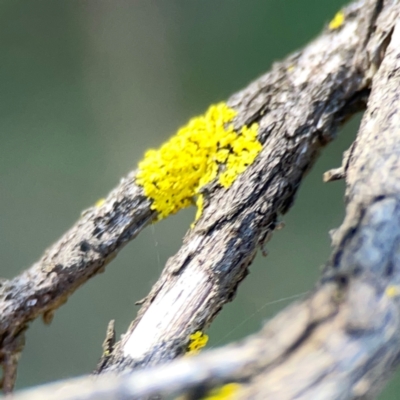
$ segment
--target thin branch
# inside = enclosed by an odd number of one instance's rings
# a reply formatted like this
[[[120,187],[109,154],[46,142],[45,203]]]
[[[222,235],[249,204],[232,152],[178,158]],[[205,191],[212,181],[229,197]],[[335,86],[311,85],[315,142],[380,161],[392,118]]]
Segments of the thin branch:
[[[120,185],[107,197],[102,205],[95,206],[85,211],[75,225],[57,242],[47,250],[42,258],[29,269],[10,281],[2,282],[0,286],[0,362],[3,367],[3,390],[7,392],[11,391],[15,380],[18,355],[23,349],[23,336],[28,322],[42,314],[44,322],[49,322],[54,311],[67,300],[68,296],[90,278],[104,269],[105,265],[115,257],[120,249],[154,219],[155,214],[150,208],[150,202],[144,195],[141,188],[134,184],[134,175],[133,173],[121,181]]]

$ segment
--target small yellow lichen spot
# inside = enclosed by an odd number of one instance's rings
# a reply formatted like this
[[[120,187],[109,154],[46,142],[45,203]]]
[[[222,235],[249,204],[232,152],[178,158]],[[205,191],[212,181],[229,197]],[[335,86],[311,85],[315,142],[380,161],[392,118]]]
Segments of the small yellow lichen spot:
[[[234,400],[240,387],[240,384],[234,383],[231,383],[227,384],[222,386],[222,387],[214,389],[210,391],[209,395],[204,398],[203,400]]]
[[[290,72],[294,71],[295,67],[293,64],[287,67],[287,71]]]
[[[104,198],[99,199],[95,204],[95,207],[99,208],[100,207],[106,202],[106,199]]]
[[[200,209],[203,203],[201,188],[218,178],[218,182],[227,189],[234,181],[254,160],[262,147],[257,138],[258,126],[255,122],[250,127],[244,126],[237,133],[233,127],[232,122],[238,112],[222,103],[210,107],[204,115],[192,119],[158,150],[148,150],[139,165],[139,170],[136,177],[136,183],[143,187],[145,195],[153,200],[151,208],[158,212],[158,219],[164,218],[196,202]],[[199,211],[196,218],[201,217],[201,210]]]
[[[200,331],[194,332],[196,333],[191,334],[189,338],[190,340],[186,354],[189,355],[193,355],[198,354],[203,347],[205,347],[208,341],[208,335],[207,335]]]
[[[388,297],[392,298],[400,296],[400,286],[398,285],[390,285],[386,288],[385,293]]]
[[[199,195],[196,202],[197,210],[195,218],[195,221],[197,221],[200,217],[201,216],[204,204],[204,197],[203,195]]]
[[[344,11],[339,11],[339,13],[338,11],[332,20],[331,20],[329,24],[329,28],[330,30],[334,30],[340,28],[343,24],[345,20],[345,16],[343,12]]]

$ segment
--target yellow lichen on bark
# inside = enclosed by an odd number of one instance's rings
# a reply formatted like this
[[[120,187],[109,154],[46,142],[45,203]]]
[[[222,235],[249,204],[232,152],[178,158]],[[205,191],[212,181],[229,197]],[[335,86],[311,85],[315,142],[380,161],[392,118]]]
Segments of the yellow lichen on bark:
[[[345,20],[345,16],[343,12],[344,11],[339,11],[330,22],[329,25],[329,29],[331,30],[335,30],[341,27],[343,24]]]
[[[224,385],[219,388],[214,389],[202,400],[234,400],[237,396],[237,392],[238,392],[240,388],[240,384],[234,383],[231,383]]]
[[[385,293],[386,295],[391,298],[399,297],[400,295],[400,286],[398,285],[390,285],[386,288]]]
[[[244,171],[254,160],[262,147],[257,138],[258,126],[255,122],[250,127],[244,126],[237,132],[233,129],[232,121],[238,113],[223,102],[210,107],[204,115],[192,119],[172,137],[157,150],[150,150],[146,152],[144,158],[139,164],[139,170],[136,177],[136,183],[143,187],[145,195],[152,200],[152,208],[158,212],[158,219],[162,219],[196,202],[202,205],[201,189],[209,183],[218,178],[219,184],[226,188],[232,185],[238,175]],[[197,217],[202,214],[199,210]]]
[[[200,331],[198,331],[190,335],[189,339],[189,343],[186,355],[194,355],[199,353],[201,349],[205,347],[208,341],[208,335],[207,335]]]

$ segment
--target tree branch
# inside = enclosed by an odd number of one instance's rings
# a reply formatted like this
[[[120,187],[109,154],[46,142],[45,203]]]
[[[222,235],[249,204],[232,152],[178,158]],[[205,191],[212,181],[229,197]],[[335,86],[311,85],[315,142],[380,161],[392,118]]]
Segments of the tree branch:
[[[274,65],[272,70],[229,99],[228,104],[238,112],[235,122],[236,130],[255,121],[259,124],[259,139],[264,147],[253,164],[226,190],[215,184],[207,188],[205,208],[201,218],[187,234],[179,252],[169,260],[159,280],[153,287],[136,319],[111,354],[102,360],[99,371],[132,368],[152,365],[172,359],[185,352],[190,334],[207,327],[225,303],[232,299],[239,283],[245,276],[258,248],[268,240],[277,225],[278,215],[286,212],[291,205],[302,178],[312,165],[321,148],[335,137],[337,127],[362,107],[369,90],[372,77],[380,65],[397,12],[392,4],[369,0],[354,3],[343,11],[344,23],[334,29],[326,29],[321,36],[301,51]]]
[[[106,264],[113,259],[121,248],[155,218],[155,213],[150,208],[150,200],[145,197],[141,188],[134,184],[134,173],[122,180],[120,184],[107,198],[102,205],[95,206],[83,212],[80,219],[61,239],[48,249],[40,260],[30,268],[12,280],[2,282],[0,286],[0,362],[3,367],[3,378],[2,385],[5,392],[12,391],[15,379],[18,356],[23,348],[23,335],[29,322],[41,315],[45,322],[50,322],[53,312],[66,301],[70,294],[94,275],[102,271]]]

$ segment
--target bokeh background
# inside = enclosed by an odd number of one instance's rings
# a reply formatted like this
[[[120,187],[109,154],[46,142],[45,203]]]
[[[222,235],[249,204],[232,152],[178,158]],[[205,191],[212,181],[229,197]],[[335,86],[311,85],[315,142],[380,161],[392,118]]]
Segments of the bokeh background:
[[[340,0],[168,0],[105,0],[37,1],[3,0],[0,4],[0,231],[1,277],[11,278],[36,261],[47,247],[78,219],[80,212],[108,193],[128,171],[134,168],[146,149],[158,146],[192,116],[202,113],[210,104],[223,100],[269,69],[272,63],[307,43],[324,27],[345,2]],[[96,277],[79,289],[57,313],[51,325],[46,327],[40,320],[34,322],[27,333],[27,343],[19,367],[18,388],[91,372],[98,361],[108,321],[115,318],[118,335],[122,334],[136,314],[135,301],[145,296],[159,275],[166,260],[178,250],[183,236],[194,216],[195,209],[189,209],[144,230],[107,268],[105,273]],[[295,205],[285,217],[286,228],[275,234],[268,246],[269,257],[259,255],[251,268],[251,273],[241,285],[234,301],[225,307],[209,330],[211,348],[251,334],[294,297],[311,289],[330,251],[329,230],[338,226],[344,215],[344,182],[322,184],[322,172],[340,165],[342,153],[355,137],[360,116],[349,123],[340,133],[337,140],[328,147],[302,185]],[[394,378],[380,399],[397,399],[400,386]]]

